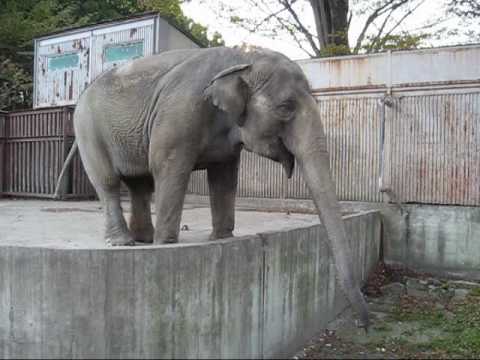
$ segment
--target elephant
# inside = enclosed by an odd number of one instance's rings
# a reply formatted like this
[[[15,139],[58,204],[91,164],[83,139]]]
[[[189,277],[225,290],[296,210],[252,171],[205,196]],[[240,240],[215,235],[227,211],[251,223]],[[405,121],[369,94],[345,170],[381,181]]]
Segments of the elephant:
[[[301,170],[327,234],[341,287],[359,316],[359,326],[367,327],[369,322],[367,306],[359,287],[355,281],[351,264],[352,256],[330,172],[326,139],[317,105],[305,75],[298,65],[282,54],[262,48],[250,49],[217,47],[204,49],[174,50],[137,59],[103,73],[81,95],[74,112],[74,125],[76,143],[69,155],[65,168],[77,146],[87,174],[103,204],[106,225],[105,240],[113,246],[132,245],[136,242],[161,244],[177,242],[184,199],[191,171],[206,168],[209,188],[212,222],[211,240],[232,237],[234,228],[234,209],[240,153],[243,148],[282,164],[287,176],[291,176],[295,162]],[[128,187],[131,197],[131,215],[128,226],[123,216],[120,200],[120,185],[122,181]],[[156,215],[155,228],[152,223],[150,205],[153,192]]]

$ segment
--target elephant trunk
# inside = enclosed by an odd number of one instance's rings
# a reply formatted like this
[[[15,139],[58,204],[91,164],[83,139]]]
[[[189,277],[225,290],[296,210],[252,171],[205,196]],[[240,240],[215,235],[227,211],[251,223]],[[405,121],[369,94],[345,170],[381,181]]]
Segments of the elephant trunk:
[[[321,221],[325,228],[328,238],[328,243],[332,253],[340,286],[353,308],[357,313],[360,320],[358,325],[367,329],[369,324],[367,304],[360,290],[360,283],[355,281],[353,263],[354,258],[341,215],[340,205],[336,197],[335,186],[330,173],[329,158],[326,143],[326,139],[314,97],[308,97],[299,115],[291,125],[284,140],[287,148],[293,153],[310,191]]]
[[[298,162],[311,193],[318,212],[320,219],[326,230],[329,245],[333,256],[337,274],[337,279],[345,295],[360,318],[358,326],[368,328],[369,322],[367,305],[363,296],[360,290],[360,284],[356,282],[353,272],[353,256],[341,215],[341,210],[335,194],[335,187],[330,175],[329,166],[329,157],[327,152],[315,154],[311,154],[304,158],[300,158]]]

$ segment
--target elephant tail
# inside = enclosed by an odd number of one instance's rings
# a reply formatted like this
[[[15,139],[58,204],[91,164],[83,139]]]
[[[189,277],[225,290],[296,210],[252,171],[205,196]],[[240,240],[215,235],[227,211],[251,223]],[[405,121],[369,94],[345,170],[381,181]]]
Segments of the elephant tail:
[[[65,180],[66,174],[69,167],[78,148],[78,145],[76,140],[75,140],[72,146],[64,163],[60,174],[58,178],[55,190],[54,197],[56,199],[60,198],[62,194],[61,195],[59,190],[63,188],[63,184]]]

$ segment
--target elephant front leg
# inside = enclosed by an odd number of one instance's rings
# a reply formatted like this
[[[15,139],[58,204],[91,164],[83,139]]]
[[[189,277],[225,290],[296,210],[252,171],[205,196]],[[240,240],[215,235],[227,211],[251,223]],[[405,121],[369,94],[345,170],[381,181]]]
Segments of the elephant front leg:
[[[184,200],[192,167],[182,164],[182,161],[166,160],[163,163],[160,171],[155,171],[155,198],[156,220],[154,239],[154,243],[158,244],[165,243],[177,243],[178,239],[180,223]]]
[[[237,183],[239,159],[237,158],[229,162],[213,164],[207,168],[212,220],[213,231],[210,236],[210,240],[233,237],[233,233],[235,220],[235,200]]]

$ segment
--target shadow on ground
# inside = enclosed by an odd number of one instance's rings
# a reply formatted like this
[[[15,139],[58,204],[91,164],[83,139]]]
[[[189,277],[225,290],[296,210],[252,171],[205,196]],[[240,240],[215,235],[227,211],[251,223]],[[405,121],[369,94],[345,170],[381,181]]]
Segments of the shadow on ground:
[[[380,264],[370,278],[364,290],[368,297],[369,308],[372,319],[372,325],[367,335],[362,329],[355,328],[353,314],[348,310],[328,326],[326,330],[310,341],[294,358],[299,359],[328,358],[365,358],[369,359],[388,358],[480,358],[480,283],[464,281],[458,281],[434,278],[427,274],[416,273],[407,269],[389,267],[384,264]]]

